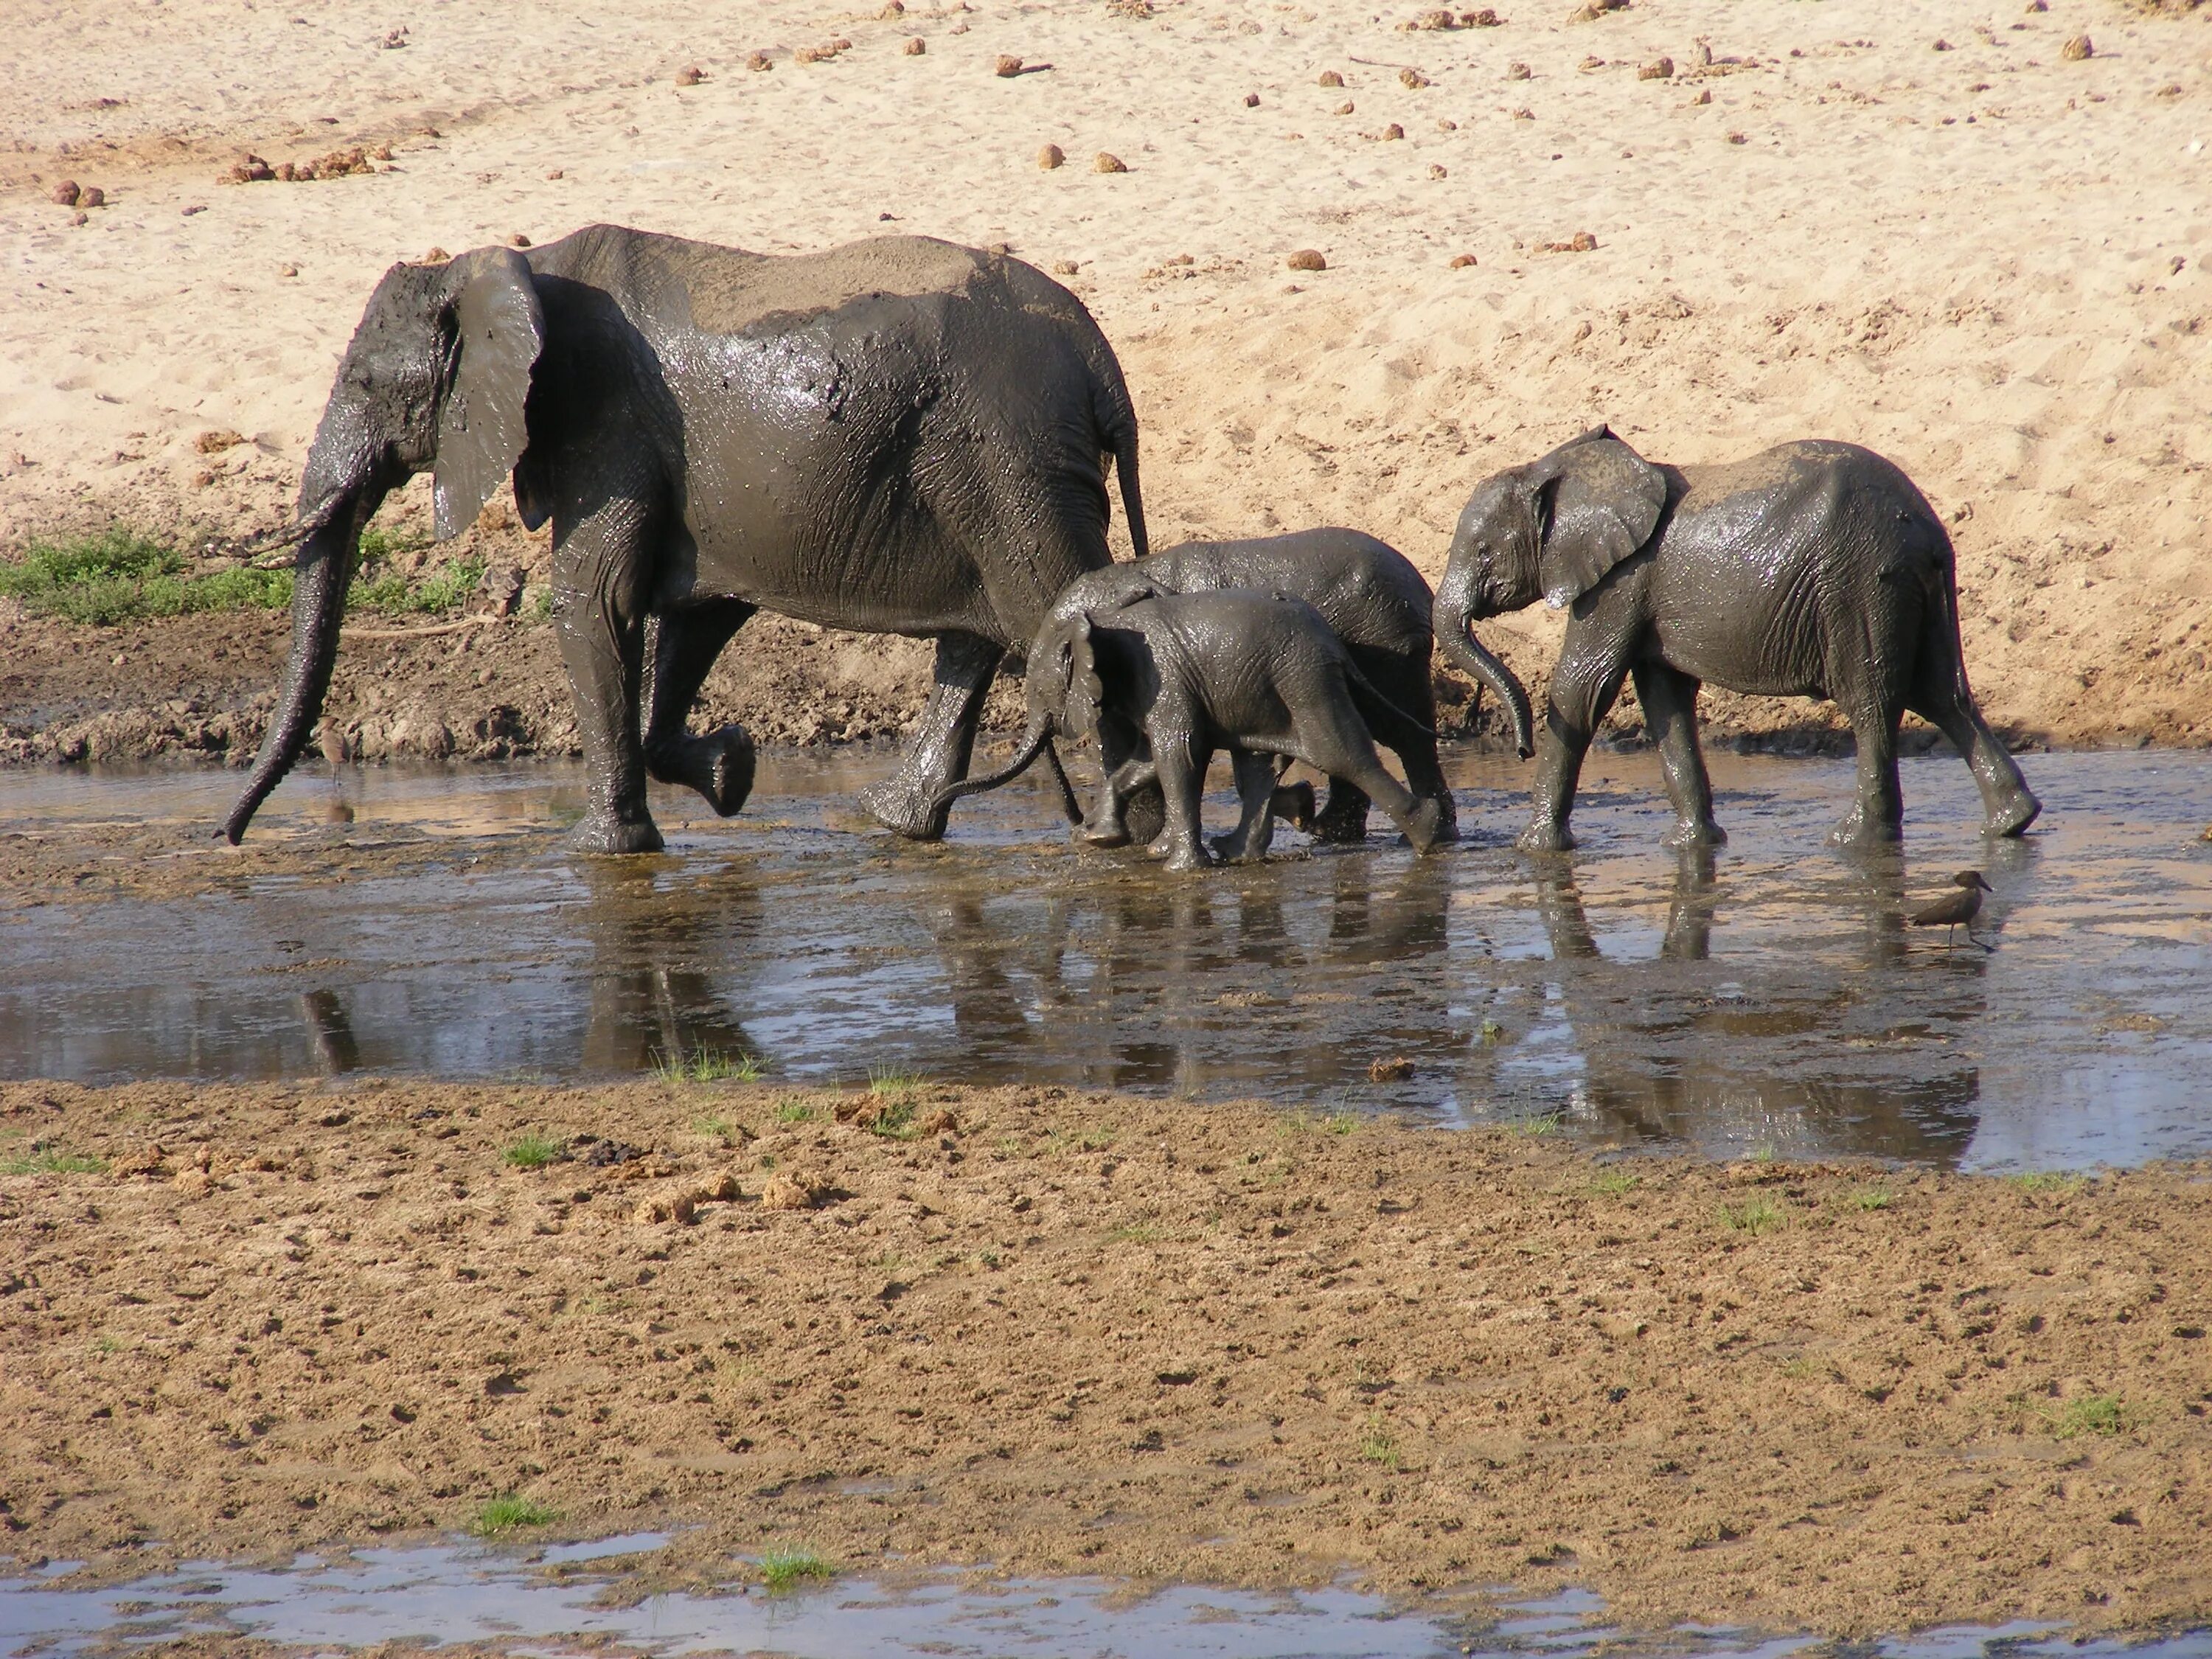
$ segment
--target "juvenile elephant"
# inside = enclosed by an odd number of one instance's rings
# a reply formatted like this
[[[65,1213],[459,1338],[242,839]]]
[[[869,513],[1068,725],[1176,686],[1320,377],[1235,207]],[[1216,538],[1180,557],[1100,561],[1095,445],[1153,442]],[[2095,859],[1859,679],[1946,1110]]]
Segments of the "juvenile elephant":
[[[1384,810],[1419,852],[1428,852],[1441,837],[1442,810],[1434,797],[1417,799],[1382,767],[1364,717],[1412,719],[1384,704],[1319,612],[1304,600],[1241,590],[1186,594],[1139,592],[1116,609],[1047,620],[1028,656],[1027,726],[1012,762],[998,772],[949,786],[939,803],[1007,783],[1048,749],[1055,730],[1073,739],[1097,735],[1102,751],[1124,756],[1106,783],[1116,802],[1155,782],[1164,796],[1165,823],[1152,850],[1176,870],[1196,869],[1212,861],[1200,836],[1200,805],[1206,770],[1216,750],[1231,750],[1243,813],[1238,829],[1216,846],[1231,861],[1263,857],[1270,836],[1278,757],[1288,757],[1354,783]]]
[[[1243,588],[1285,595],[1309,602],[1345,646],[1352,660],[1386,706],[1372,712],[1368,721],[1376,742],[1397,754],[1413,795],[1438,803],[1440,839],[1455,840],[1455,805],[1438,763],[1431,665],[1433,595],[1418,570],[1389,544],[1355,530],[1330,526],[1254,539],[1186,544],[1133,562],[1114,564],[1078,578],[1063,591],[1048,612],[1048,624],[1067,621],[1083,611],[1108,612],[1144,591],[1177,594]],[[1102,847],[1152,838],[1161,822],[1156,790],[1130,800],[1127,823],[1108,792],[1086,821],[1085,838]],[[1364,840],[1370,798],[1347,777],[1331,776],[1327,806],[1302,826],[1326,842]],[[1102,765],[1109,778],[1127,758],[1102,736]]]
[[[604,225],[526,252],[487,246],[439,265],[397,264],[380,282],[349,348],[305,466],[294,538],[300,542],[291,652],[280,699],[248,784],[224,827],[233,843],[303,750],[327,690],[362,528],[392,489],[434,468],[436,535],[456,535],[509,474],[524,523],[553,522],[553,613],[590,771],[590,806],[573,841],[583,851],[637,854],[662,845],[647,806],[646,775],[695,787],[724,816],[738,811],[752,783],[753,745],[734,726],[702,738],[684,730],[690,708],[720,649],[758,607],[834,628],[935,638],[935,685],[901,772],[863,796],[873,815],[897,833],[928,840],[944,833],[943,787],[966,771],[981,703],[1005,651],[1023,646],[1066,582],[1109,562],[1105,458],[1117,467],[1133,547],[1146,552],[1133,414],[1117,361],[1075,296],[1023,262],[918,237],[881,238],[810,256],[768,256]],[[640,733],[647,617],[658,616],[649,720]]]
[[[1439,638],[1471,641],[1470,623],[1544,599],[1572,613],[1549,692],[1532,822],[1518,840],[1523,850],[1565,850],[1580,765],[1595,730],[1630,674],[1661,757],[1677,821],[1670,844],[1721,842],[1695,727],[1696,694],[1705,680],[1746,693],[1831,698],[1846,711],[1857,741],[1857,800],[1832,838],[1846,843],[1897,840],[1902,830],[1895,737],[1908,708],[1939,727],[1965,756],[1984,796],[1986,834],[2020,835],[2040,811],[2018,768],[1984,722],[1970,691],[1960,647],[1952,544],[1923,496],[1895,465],[1859,446],[1815,440],[1784,444],[1734,465],[1681,468],[1651,465],[1601,425],[1534,462],[1496,475],[1478,486],[1460,519],[1434,612]]]

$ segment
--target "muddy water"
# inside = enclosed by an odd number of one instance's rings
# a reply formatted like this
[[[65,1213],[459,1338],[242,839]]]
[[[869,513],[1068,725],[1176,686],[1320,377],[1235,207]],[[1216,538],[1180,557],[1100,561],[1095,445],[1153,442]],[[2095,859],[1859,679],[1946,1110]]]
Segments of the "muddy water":
[[[0,1580],[0,1643],[14,1652],[80,1656],[134,1650],[155,1641],[249,1638],[320,1651],[469,1642],[471,1653],[639,1652],[653,1656],[702,1652],[771,1653],[793,1659],[915,1659],[1079,1654],[1095,1659],[1177,1655],[1194,1659],[1437,1659],[1467,1654],[1569,1659],[1598,1655],[1743,1659],[1836,1654],[1837,1644],[1703,1629],[1638,1637],[1603,1626],[1596,1598],[1575,1593],[1541,1603],[1396,1604],[1346,1589],[1267,1593],[1181,1587],[1141,1589],[1089,1579],[975,1584],[925,1577],[889,1585],[855,1580],[792,1594],[677,1592],[641,1596],[620,1578],[592,1576],[592,1561],[659,1545],[648,1536],[530,1553],[444,1547],[363,1551],[337,1563],[303,1559],[290,1568],[236,1569],[201,1565],[119,1588],[88,1591]],[[1851,1647],[1866,1659],[2212,1659],[2212,1633],[2182,1634],[2145,1644],[2073,1640],[2042,1626],[1943,1630]]]
[[[1942,756],[1905,762],[1910,836],[1899,854],[1854,858],[1823,844],[1850,790],[1849,761],[1716,757],[1718,812],[1732,842],[1708,860],[1662,849],[1668,817],[1651,757],[1594,757],[1570,860],[1527,860],[1507,845],[1525,812],[1526,770],[1506,760],[1466,755],[1453,765],[1469,844],[1424,861],[1379,837],[1364,849],[1310,848],[1286,831],[1267,865],[1170,878],[1136,856],[1074,850],[1045,795],[1025,786],[963,805],[946,844],[914,847],[875,831],[852,799],[891,756],[771,757],[745,815],[717,822],[689,796],[657,795],[668,855],[616,862],[570,859],[558,843],[583,798],[574,768],[317,773],[287,783],[256,835],[409,851],[346,879],[240,874],[178,898],[19,904],[0,912],[0,1075],[270,1079],[349,1070],[573,1078],[634,1073],[670,1055],[753,1054],[774,1077],[814,1085],[896,1066],[954,1080],[1058,1082],[1211,1097],[1256,1093],[1326,1111],[1400,1108],[1454,1122],[1510,1118],[1604,1143],[1674,1145],[1709,1153],[1870,1154],[1968,1167],[2082,1166],[2212,1150],[2212,755],[2141,752],[2032,757],[2046,817],[2025,842],[1984,845],[1965,768]],[[220,774],[74,775],[0,778],[0,830],[51,834],[71,822],[213,823],[236,782]],[[1904,928],[1901,918],[1972,865],[1996,889],[1977,929],[1994,951]]]

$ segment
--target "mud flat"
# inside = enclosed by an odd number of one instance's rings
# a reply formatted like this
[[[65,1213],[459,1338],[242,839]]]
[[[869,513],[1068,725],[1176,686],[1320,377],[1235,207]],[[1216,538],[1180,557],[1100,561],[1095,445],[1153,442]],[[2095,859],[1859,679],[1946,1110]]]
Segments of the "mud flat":
[[[1347,1571],[1381,1587],[1587,1585],[1630,1621],[1713,1620],[1851,1633],[2002,1616],[2136,1627],[2212,1612],[2211,1188],[2203,1165],[2009,1181],[1864,1166],[1596,1158],[1538,1134],[1462,1132],[1054,1089],[965,1091],[890,1078],[866,1091],[698,1085],[0,1087],[0,1537],[15,1566],[76,1558],[120,1574],[155,1559],[261,1555],[462,1528],[496,1494],[550,1505],[554,1536],[681,1527],[664,1560],[675,1578],[728,1575],[733,1553],[798,1539],[860,1571],[886,1560],[1257,1585],[1320,1582]]]

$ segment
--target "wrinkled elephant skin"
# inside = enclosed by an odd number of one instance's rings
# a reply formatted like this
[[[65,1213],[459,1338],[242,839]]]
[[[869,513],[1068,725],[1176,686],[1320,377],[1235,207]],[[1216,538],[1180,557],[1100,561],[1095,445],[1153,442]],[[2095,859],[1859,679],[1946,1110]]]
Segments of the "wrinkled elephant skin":
[[[591,799],[573,844],[596,853],[649,852],[661,844],[646,805],[647,775],[696,787],[720,814],[738,811],[751,784],[752,744],[736,727],[695,737],[684,721],[716,655],[760,607],[825,626],[935,639],[935,684],[902,771],[863,798],[879,820],[908,836],[943,833],[942,790],[965,773],[981,701],[1004,654],[1025,644],[1066,583],[1109,562],[1107,468],[1117,468],[1133,544],[1145,551],[1134,416],[1113,351],[1076,297],[1023,262],[921,238],[884,238],[808,256],[767,256],[602,225],[527,252],[482,248],[441,265],[395,265],[375,289],[343,363],[302,477],[293,647],[276,718],[226,832],[233,842],[304,748],[326,690],[362,527],[392,488],[434,468],[437,536],[457,535],[509,477],[526,525],[553,524],[553,613],[589,766]],[[649,718],[641,720],[647,617],[659,617]]]

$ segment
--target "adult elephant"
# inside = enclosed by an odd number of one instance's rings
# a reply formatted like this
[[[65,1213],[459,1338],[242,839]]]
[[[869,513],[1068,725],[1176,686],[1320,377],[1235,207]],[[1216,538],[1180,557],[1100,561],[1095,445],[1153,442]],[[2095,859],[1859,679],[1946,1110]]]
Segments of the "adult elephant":
[[[1960,645],[1952,544],[1923,495],[1894,464],[1861,447],[1819,440],[1786,443],[1733,465],[1684,468],[1654,465],[1601,425],[1530,464],[1500,472],[1479,485],[1462,514],[1436,604],[1436,631],[1447,646],[1471,644],[1473,623],[1544,599],[1571,615],[1549,691],[1532,822],[1518,840],[1524,851],[1564,850],[1574,845],[1568,826],[1581,763],[1595,731],[1630,674],[1661,758],[1677,820],[1672,844],[1721,842],[1695,727],[1695,699],[1705,681],[1749,694],[1832,698],[1853,725],[1857,752],[1857,800],[1832,836],[1843,843],[1895,841],[1902,831],[1895,745],[1900,714],[1911,708],[1942,730],[1966,758],[1984,796],[1985,834],[2020,835],[2041,810],[2011,757],[1985,724],[1970,691]]]
[[[1003,656],[1027,643],[1052,599],[1074,577],[1109,562],[1106,464],[1117,467],[1133,544],[1146,552],[1133,411],[1113,350],[1077,298],[1024,262],[924,238],[880,238],[809,256],[768,256],[606,225],[524,252],[489,246],[437,265],[395,265],[379,283],[346,354],[306,465],[293,537],[301,543],[290,656],[276,713],[225,833],[233,843],[303,750],[326,693],[362,527],[390,491],[417,471],[434,470],[435,534],[457,534],[509,475],[525,524],[553,523],[553,615],[590,769],[590,804],[572,844],[591,853],[644,853],[662,845],[647,806],[646,777],[691,785],[723,816],[738,811],[751,786],[753,744],[738,727],[694,737],[684,722],[711,665],[738,629],[760,607],[830,627],[935,638],[935,684],[901,770],[862,797],[880,823],[915,839],[943,835],[942,791],[966,772],[981,701]],[[659,617],[649,717],[639,730],[647,617]]]

